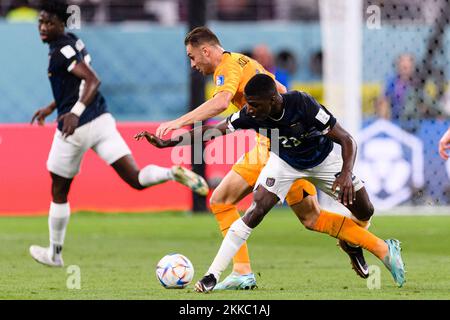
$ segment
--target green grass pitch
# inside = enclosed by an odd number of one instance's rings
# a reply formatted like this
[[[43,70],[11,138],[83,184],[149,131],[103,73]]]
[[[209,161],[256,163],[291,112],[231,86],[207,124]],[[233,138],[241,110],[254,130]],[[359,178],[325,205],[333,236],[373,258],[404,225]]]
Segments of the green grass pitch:
[[[160,285],[155,276],[155,266],[159,259],[167,253],[179,252],[189,257],[195,268],[194,281],[198,280],[208,268],[221,243],[221,237],[214,218],[209,214],[192,215],[185,213],[119,214],[78,213],[73,215],[69,224],[64,251],[65,268],[54,269],[38,264],[29,256],[28,249],[31,244],[48,245],[47,217],[0,218],[0,299],[189,299],[220,300],[273,299],[277,300],[300,299],[450,299],[450,216],[410,216],[404,217],[384,216],[374,217],[371,231],[383,238],[395,237],[402,241],[403,255],[407,270],[407,282],[403,288],[396,288],[390,274],[377,258],[366,252],[368,264],[379,266],[381,271],[381,289],[368,289],[366,281],[357,277],[351,268],[347,255],[336,247],[336,239],[304,229],[293,214],[289,210],[279,209],[272,211],[250,237],[249,246],[253,269],[256,274],[259,288],[252,291],[231,291],[200,294],[193,291],[193,284],[182,290],[167,290]],[[67,289],[66,282],[69,276],[66,269],[70,265],[78,265],[81,271],[81,289]]]

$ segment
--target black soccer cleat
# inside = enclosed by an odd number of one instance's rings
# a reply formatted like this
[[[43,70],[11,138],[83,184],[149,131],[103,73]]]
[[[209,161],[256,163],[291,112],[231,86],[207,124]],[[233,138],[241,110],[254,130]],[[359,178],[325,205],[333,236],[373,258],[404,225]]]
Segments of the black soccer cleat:
[[[195,284],[195,291],[202,293],[200,292],[202,292],[206,293],[213,290],[217,283],[217,280],[213,274],[209,274],[207,275],[206,275],[200,280]]]
[[[338,244],[342,249],[345,252],[349,255],[351,262],[353,271],[354,270],[361,277],[365,279],[369,278],[369,269],[364,257],[362,248],[360,247],[355,247],[351,246],[346,242],[342,240],[339,240]]]

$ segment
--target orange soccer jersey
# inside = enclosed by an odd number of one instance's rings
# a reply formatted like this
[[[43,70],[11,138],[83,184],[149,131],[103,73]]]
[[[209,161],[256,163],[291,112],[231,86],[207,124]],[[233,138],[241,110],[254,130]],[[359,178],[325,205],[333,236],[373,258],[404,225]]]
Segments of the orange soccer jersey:
[[[222,91],[227,91],[233,94],[232,102],[237,108],[242,109],[246,102],[244,96],[244,88],[247,83],[255,74],[262,73],[269,75],[274,79],[275,79],[274,75],[266,70],[263,66],[256,61],[244,55],[237,53],[224,52],[221,62],[214,72],[214,79],[215,89],[213,95],[214,95]]]
[[[244,89],[246,84],[255,74],[262,73],[269,75],[275,80],[274,75],[266,70],[263,66],[256,61],[242,54],[228,52],[224,52],[220,63],[214,73],[214,78],[215,89],[213,95],[223,91],[227,91],[233,94],[232,102],[237,108],[242,109],[246,103],[244,96]],[[268,159],[269,154],[268,149],[268,140],[259,138],[257,146],[247,153],[233,166],[233,170],[243,177],[250,186],[254,186],[261,171]],[[292,186],[286,198],[289,206],[299,202],[303,199],[303,190],[312,195],[316,195],[316,189],[312,184],[305,180],[298,180]]]

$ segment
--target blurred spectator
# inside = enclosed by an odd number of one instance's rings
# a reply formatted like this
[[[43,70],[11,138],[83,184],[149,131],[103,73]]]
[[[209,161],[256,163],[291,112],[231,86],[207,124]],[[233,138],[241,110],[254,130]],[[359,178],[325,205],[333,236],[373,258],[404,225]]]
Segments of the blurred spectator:
[[[239,52],[246,56],[250,58],[253,58],[252,54],[253,56],[253,54],[251,49],[245,49],[238,51]]]
[[[151,1],[146,1],[144,6],[145,12],[153,14],[157,17],[159,23],[163,25],[168,25],[166,26],[174,25],[179,22],[178,2],[174,0],[155,0]]]
[[[275,60],[276,62],[276,67],[275,74],[277,79],[288,88],[290,87],[290,81],[291,77],[297,70],[297,59],[291,51],[285,49],[280,51],[277,55]]]
[[[323,76],[323,65],[322,67],[323,59],[323,54],[321,50],[319,50],[310,55],[309,63],[310,75],[313,80],[322,80]]]
[[[275,60],[273,55],[268,46],[264,44],[259,45],[255,46],[252,52],[252,58],[258,61],[265,69],[274,74],[277,80],[289,89],[289,76],[288,71],[284,69],[279,67],[275,64]]]
[[[217,0],[217,19],[226,21],[239,20],[256,20],[256,10],[254,10],[253,5],[254,0]]]
[[[415,75],[415,61],[413,56],[409,54],[401,54],[396,61],[396,73],[387,79],[382,96],[378,100],[376,104],[376,112],[378,116],[386,119],[397,120],[405,120],[417,113],[417,109],[415,105],[416,99],[416,88],[413,82]]]
[[[275,14],[274,15],[275,8],[272,0],[217,0],[217,5],[216,9],[217,13],[217,19],[226,21],[245,20],[249,21],[262,20],[266,20],[273,19]]]
[[[10,8],[6,16],[6,20],[9,22],[13,22],[24,23],[24,22],[35,23],[37,20],[38,15],[38,11],[33,8],[29,5],[28,1],[24,0],[16,0],[12,2]]]
[[[255,46],[252,52],[252,55],[253,59],[257,60],[265,69],[272,73],[276,72],[275,71],[275,63],[273,55],[267,45],[263,44],[258,44],[260,45]]]

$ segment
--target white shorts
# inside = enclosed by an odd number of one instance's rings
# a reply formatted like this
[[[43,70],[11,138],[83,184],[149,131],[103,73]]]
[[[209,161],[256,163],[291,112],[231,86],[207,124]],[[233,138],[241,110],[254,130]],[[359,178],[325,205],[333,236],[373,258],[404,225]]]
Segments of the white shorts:
[[[73,134],[64,139],[60,130],[56,130],[47,162],[47,169],[51,172],[65,178],[70,179],[74,177],[79,171],[82,158],[85,152],[90,149],[94,150],[106,163],[111,164],[126,155],[131,154],[131,151],[116,128],[115,118],[109,113],[105,113],[82,126],[77,128]]]
[[[334,199],[338,199],[338,192],[332,192],[332,186],[338,173],[341,171],[343,162],[342,157],[339,153],[332,151],[322,163],[315,167],[309,169],[299,170],[294,168],[287,163],[274,153],[270,151],[270,158],[261,172],[255,185],[255,190],[260,184],[269,191],[277,195],[282,202],[283,202],[293,182],[299,178],[308,180],[318,188],[329,195]],[[353,184],[355,192],[361,189],[364,185],[362,181],[353,175]]]

